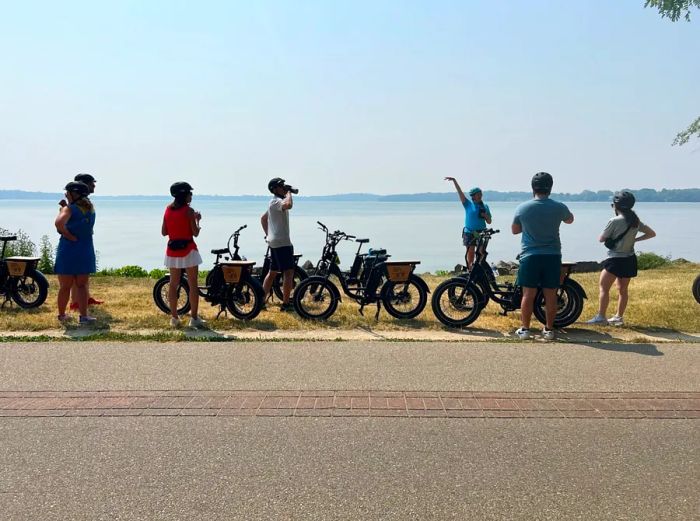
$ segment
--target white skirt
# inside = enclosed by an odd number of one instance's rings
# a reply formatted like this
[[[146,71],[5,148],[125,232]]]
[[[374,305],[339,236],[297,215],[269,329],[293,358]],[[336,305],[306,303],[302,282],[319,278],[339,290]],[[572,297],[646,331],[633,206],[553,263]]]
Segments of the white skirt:
[[[167,268],[188,268],[200,265],[203,261],[198,251],[196,249],[189,252],[186,256],[182,257],[174,257],[166,255],[164,263]]]

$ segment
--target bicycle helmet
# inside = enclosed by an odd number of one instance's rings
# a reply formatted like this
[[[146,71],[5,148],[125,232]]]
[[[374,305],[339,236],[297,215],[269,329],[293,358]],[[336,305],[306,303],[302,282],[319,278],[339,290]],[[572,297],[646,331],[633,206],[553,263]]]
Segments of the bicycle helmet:
[[[274,193],[275,188],[280,186],[284,186],[285,182],[285,180],[281,178],[277,177],[275,177],[270,180],[268,184],[268,190],[272,193]]]
[[[86,173],[80,173],[75,176],[74,181],[86,183],[84,184],[88,185],[91,183],[95,183],[96,179],[91,175]]]
[[[66,192],[76,193],[82,197],[85,197],[89,195],[90,191],[89,187],[85,183],[77,181],[73,181],[68,183],[64,188]]]
[[[622,190],[615,193],[613,197],[613,202],[618,209],[632,209],[636,201],[634,196],[631,191],[626,190]]]
[[[469,196],[473,196],[478,193],[482,193],[482,190],[478,187],[474,187],[470,189],[468,193]]]
[[[172,184],[170,188],[170,192],[171,196],[176,197],[179,195],[184,195],[192,192],[193,190],[192,186],[186,182],[177,182]]]
[[[550,192],[553,186],[553,178],[549,173],[545,172],[537,172],[533,177],[531,182],[532,190],[540,192]]]

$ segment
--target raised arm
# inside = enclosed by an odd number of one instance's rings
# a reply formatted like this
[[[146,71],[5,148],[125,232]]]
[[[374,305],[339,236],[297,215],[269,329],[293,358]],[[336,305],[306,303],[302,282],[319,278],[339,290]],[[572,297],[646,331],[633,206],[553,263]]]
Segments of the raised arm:
[[[450,181],[453,183],[456,190],[459,196],[461,202],[463,205],[466,201],[466,197],[463,192],[459,184],[455,178],[453,177],[445,177],[445,180]]]
[[[282,209],[284,210],[288,210],[292,209],[293,205],[293,201],[292,194],[291,190],[287,192],[287,193],[281,204]]]

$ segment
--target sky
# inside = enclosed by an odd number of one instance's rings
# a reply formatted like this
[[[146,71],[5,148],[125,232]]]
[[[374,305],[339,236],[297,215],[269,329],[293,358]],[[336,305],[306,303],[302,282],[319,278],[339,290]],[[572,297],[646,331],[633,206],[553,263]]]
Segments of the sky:
[[[170,183],[187,179],[199,194],[265,194],[268,178],[282,176],[308,196],[365,191],[378,194],[450,191],[445,175],[488,190],[528,190],[531,174],[543,170],[553,173],[556,191],[571,192],[622,188],[683,188],[700,186],[700,139],[678,148],[670,146],[674,136],[700,114],[700,11],[693,12],[693,21],[672,23],[639,0],[562,2],[558,0],[469,1],[351,0],[161,1],[0,1],[0,188],[56,192],[79,171],[95,175],[99,194],[167,194]]]

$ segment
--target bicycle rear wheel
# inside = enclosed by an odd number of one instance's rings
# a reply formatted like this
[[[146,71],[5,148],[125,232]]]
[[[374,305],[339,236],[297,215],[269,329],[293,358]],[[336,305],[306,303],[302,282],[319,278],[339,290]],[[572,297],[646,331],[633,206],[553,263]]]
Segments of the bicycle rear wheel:
[[[169,301],[170,275],[165,275],[156,282],[153,289],[153,296],[156,306],[163,312],[167,314],[171,313]],[[177,303],[178,307],[177,311],[178,315],[184,315],[190,310],[189,293],[189,284],[187,278],[182,275],[177,292]]]
[[[264,301],[264,291],[262,285],[255,279],[249,276],[242,280],[236,285],[229,286],[226,304],[229,311],[237,318],[241,320],[253,320],[261,312]]]
[[[580,316],[583,310],[583,297],[576,288],[565,281],[558,289],[556,295],[557,301],[556,310],[556,314],[554,322],[554,327],[562,328],[573,324]],[[545,298],[543,292],[539,291],[536,296],[533,311],[536,317],[542,324],[546,324]]]
[[[40,271],[33,269],[27,274],[23,276],[15,278],[11,283],[11,295],[13,300],[22,308],[27,309],[41,306],[47,298],[49,285],[48,281]]]
[[[427,293],[424,287],[420,283],[415,280],[419,277],[411,274],[411,278],[405,282],[397,282],[387,281],[382,288],[381,296],[383,305],[389,314],[398,319],[409,319],[414,318],[422,312],[427,303]]]
[[[294,290],[302,281],[308,278],[308,274],[299,266],[295,266],[293,279],[292,290],[290,294],[290,300],[293,295]],[[281,301],[283,300],[283,274],[279,273],[275,278],[273,282],[272,289],[276,297]]]

